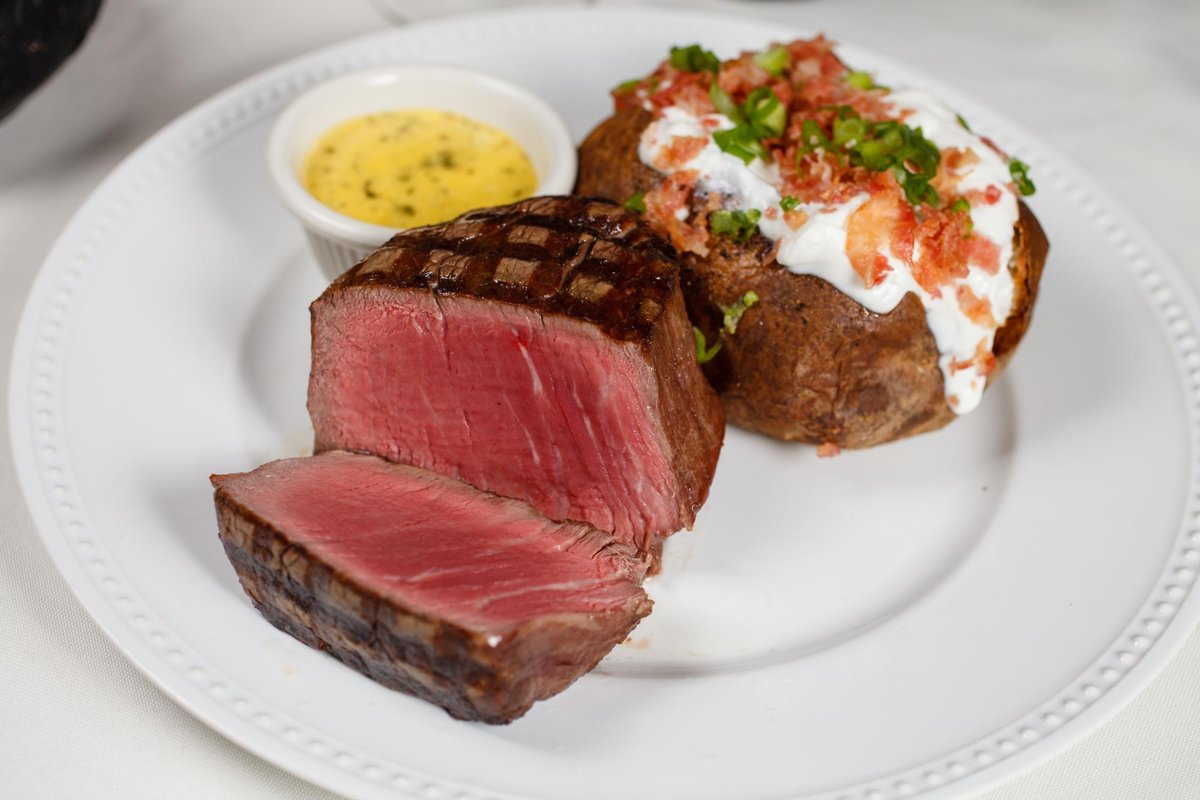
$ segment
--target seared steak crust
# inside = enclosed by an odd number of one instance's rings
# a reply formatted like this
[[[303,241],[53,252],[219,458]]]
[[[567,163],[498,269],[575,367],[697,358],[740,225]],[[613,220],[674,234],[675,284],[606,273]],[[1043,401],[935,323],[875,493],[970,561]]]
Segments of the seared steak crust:
[[[648,342],[655,323],[669,302],[677,284],[675,253],[631,212],[598,197],[537,197],[508,206],[474,211],[448,223],[403,231],[338,279],[331,291],[353,286],[387,284],[405,288],[426,288],[438,295],[463,294],[526,306],[545,314],[559,314],[595,323],[615,340]]]

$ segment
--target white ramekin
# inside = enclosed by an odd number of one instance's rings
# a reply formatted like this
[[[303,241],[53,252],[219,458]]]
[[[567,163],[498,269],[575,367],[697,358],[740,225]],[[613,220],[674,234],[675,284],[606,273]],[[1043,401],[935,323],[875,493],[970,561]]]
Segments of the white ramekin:
[[[426,65],[397,65],[377,67],[336,77],[302,94],[283,111],[272,129],[267,148],[267,162],[272,179],[285,206],[301,221],[319,266],[331,281],[395,234],[397,229],[359,221],[333,210],[316,200],[302,185],[299,176],[304,160],[321,135],[338,123],[367,113],[408,108],[430,108],[455,112],[493,126],[509,134],[528,153],[539,180],[535,195],[569,194],[573,188],[577,165],[575,149],[564,121],[545,101],[523,88],[482,73],[460,68]]]

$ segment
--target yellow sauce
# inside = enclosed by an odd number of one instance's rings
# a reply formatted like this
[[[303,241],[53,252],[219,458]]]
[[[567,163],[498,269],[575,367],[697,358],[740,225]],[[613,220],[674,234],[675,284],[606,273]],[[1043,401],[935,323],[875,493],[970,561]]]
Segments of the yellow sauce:
[[[301,176],[305,188],[324,205],[356,219],[390,227],[405,228],[447,221],[471,209],[506,204],[533,195],[538,179],[528,156],[512,138],[500,130],[460,115],[438,110],[416,109],[375,113],[344,122],[324,134],[308,157]]]

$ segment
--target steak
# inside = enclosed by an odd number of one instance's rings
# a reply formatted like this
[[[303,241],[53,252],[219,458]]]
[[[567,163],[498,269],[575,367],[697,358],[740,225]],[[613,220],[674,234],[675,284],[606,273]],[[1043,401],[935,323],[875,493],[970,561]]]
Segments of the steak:
[[[527,501],[549,518],[581,520],[612,533],[644,554],[652,553],[659,537],[690,525],[707,495],[724,434],[723,407],[696,364],[692,330],[685,311],[674,252],[632,213],[609,201],[576,197],[547,197],[467,214],[451,222],[402,232],[335,281],[312,306],[313,357],[308,398],[317,452],[334,449],[364,452],[443,473],[488,491]]]
[[[332,452],[320,456],[273,461],[248,473],[212,476],[221,541],[243,587],[261,613],[277,627],[385,685],[438,704],[456,718],[504,724],[524,714],[534,702],[558,693],[590,669],[650,611],[651,602],[639,586],[645,566],[628,546],[584,523],[552,523],[525,503],[488,494],[445,476],[366,455]]]

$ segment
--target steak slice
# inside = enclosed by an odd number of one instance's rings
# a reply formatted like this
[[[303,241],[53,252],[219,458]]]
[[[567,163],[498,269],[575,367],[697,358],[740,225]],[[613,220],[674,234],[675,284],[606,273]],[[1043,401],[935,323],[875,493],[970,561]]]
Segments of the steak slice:
[[[724,434],[724,410],[696,363],[692,330],[685,311],[674,253],[637,216],[608,201],[576,197],[548,197],[471,213],[449,223],[402,232],[334,282],[311,307],[314,350],[307,405],[316,431],[315,449],[360,451],[434,470],[502,495],[523,499],[551,518],[583,520],[650,554],[659,536],[690,526],[707,495]]]
[[[333,452],[321,456],[274,461],[247,473],[212,476],[221,541],[243,587],[261,613],[277,627],[385,685],[438,704],[456,718],[504,724],[524,714],[534,702],[560,692],[593,667],[650,611],[651,603],[639,585],[645,568],[626,545],[586,524],[549,522],[526,503],[485,493],[445,476],[365,455]]]

